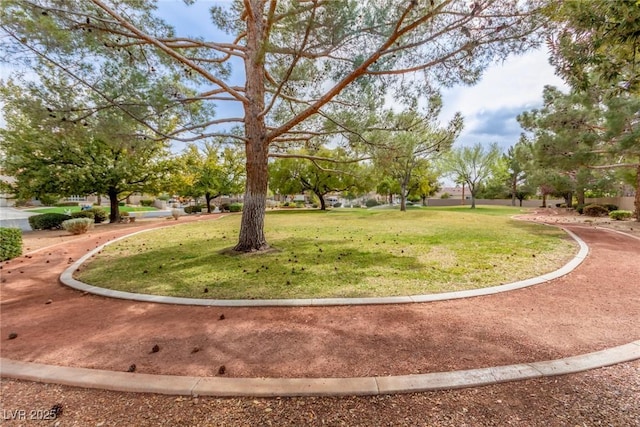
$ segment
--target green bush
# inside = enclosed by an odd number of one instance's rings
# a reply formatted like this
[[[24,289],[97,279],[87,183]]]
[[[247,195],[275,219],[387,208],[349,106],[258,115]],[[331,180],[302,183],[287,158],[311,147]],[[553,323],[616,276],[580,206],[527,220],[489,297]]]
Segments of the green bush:
[[[45,214],[37,215],[29,217],[28,221],[32,229],[35,230],[60,229],[62,222],[70,219],[72,217],[64,214],[54,213],[47,213]]]
[[[76,218],[72,219],[66,220],[61,223],[63,229],[71,233],[76,235],[85,233],[94,226],[94,220],[91,218]]]
[[[141,198],[140,203],[141,206],[150,207],[154,205],[154,201],[152,200],[146,199],[142,199]]]
[[[448,193],[447,192],[443,193],[440,197],[442,199],[447,199],[451,198],[451,195]]]
[[[120,202],[117,204],[121,207],[127,206],[125,205],[127,204],[123,201],[121,202]]]
[[[230,204],[228,203],[222,203],[220,206],[220,211],[225,212],[225,211],[229,211]]]
[[[573,205],[573,206],[577,213],[581,214],[582,216],[584,208],[587,205],[583,204],[577,204],[577,203]]]
[[[606,204],[602,205],[605,206],[607,208],[609,212],[616,211],[618,210],[618,206],[614,204]]]
[[[88,218],[95,219],[95,213],[90,210],[84,210],[80,211],[71,213],[71,217],[74,218]]]
[[[46,194],[38,196],[38,199],[44,207],[45,206],[54,206],[59,199],[58,197],[51,195]]]
[[[586,216],[594,217],[598,217],[607,216],[609,212],[609,211],[606,206],[595,204],[591,204],[584,207],[583,211]]]
[[[365,204],[368,208],[377,206],[380,204],[374,199],[368,199]]]
[[[241,212],[243,207],[244,206],[240,203],[233,203],[229,205],[229,211],[232,212]]]
[[[295,205],[296,208],[304,208],[305,204],[304,206],[304,202],[296,202]]]
[[[340,208],[342,205],[342,203],[338,202],[337,202],[333,204],[333,207],[336,208]]]
[[[632,218],[633,213],[631,211],[625,210],[615,210],[610,212],[609,213],[609,217],[614,220],[623,220]]]
[[[0,261],[5,261],[16,257],[22,255],[22,233],[20,229],[16,228],[6,228],[0,227]]]
[[[86,212],[92,212],[94,216],[94,222],[97,224],[101,223],[107,220],[108,219],[108,215],[107,211],[103,209],[98,207],[95,207],[85,211]]]
[[[60,202],[55,204],[56,207],[69,207],[71,206],[76,207],[78,206],[78,202],[74,202],[69,201],[65,202]]]
[[[184,209],[185,213],[190,214],[198,213],[201,212],[204,207],[203,205],[196,205],[194,206],[186,206]]]

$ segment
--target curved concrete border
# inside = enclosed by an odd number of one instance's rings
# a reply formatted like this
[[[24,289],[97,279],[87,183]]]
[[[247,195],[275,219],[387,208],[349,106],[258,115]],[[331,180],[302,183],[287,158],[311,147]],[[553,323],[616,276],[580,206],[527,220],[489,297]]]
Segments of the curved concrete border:
[[[81,291],[106,297],[124,299],[145,302],[202,306],[246,307],[287,306],[320,306],[419,303],[482,296],[519,289],[547,282],[567,274],[575,269],[588,255],[589,249],[585,242],[572,232],[562,227],[558,227],[563,230],[579,244],[579,250],[575,257],[561,268],[549,273],[536,277],[502,285],[472,290],[413,296],[374,297],[360,298],[321,298],[311,299],[233,300],[186,298],[172,297],[133,293],[108,289],[90,285],[73,278],[73,273],[88,259],[108,245],[141,233],[157,229],[143,230],[117,238],[106,243],[89,252],[75,262],[60,275],[60,282],[70,287]]]
[[[640,340],[627,344],[596,352],[555,360],[458,371],[398,376],[341,378],[245,378],[199,377],[141,374],[56,366],[10,360],[0,358],[0,376],[23,380],[126,392],[144,392],[174,395],[274,397],[279,396],[376,395],[419,392],[482,386],[505,382],[569,374],[640,359]]]

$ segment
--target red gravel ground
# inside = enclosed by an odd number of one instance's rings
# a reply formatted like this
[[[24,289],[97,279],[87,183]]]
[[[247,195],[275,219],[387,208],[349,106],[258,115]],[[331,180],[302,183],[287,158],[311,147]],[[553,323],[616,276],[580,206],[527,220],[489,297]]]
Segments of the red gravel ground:
[[[134,362],[141,373],[215,376],[223,364],[229,377],[335,377],[410,374],[473,368],[552,359],[594,351],[640,339],[640,240],[577,222],[571,217],[537,217],[548,222],[564,222],[591,247],[586,261],[569,275],[545,284],[503,294],[460,300],[406,305],[294,308],[230,308],[174,306],[116,300],[84,294],[58,284],[57,277],[68,264],[101,243],[134,230],[121,225],[97,227],[89,236],[63,237],[58,233],[25,235],[25,246],[33,252],[2,264],[1,327],[1,357],[42,363],[123,371]],[[636,362],[573,376],[500,385],[474,390],[376,398],[252,400],[248,399],[209,399],[178,401],[166,397],[82,390],[82,399],[75,388],[2,380],[3,409],[29,399],[69,396],[69,402],[90,407],[99,399],[118,399],[138,405],[180,407],[196,408],[201,402],[220,407],[221,415],[235,414],[239,418],[203,418],[205,425],[241,425],[268,424],[269,417],[242,417],[237,408],[244,407],[248,413],[276,412],[282,404],[283,417],[270,419],[276,425],[307,424],[295,414],[307,413],[297,405],[315,405],[325,413],[331,407],[342,415],[328,424],[337,425],[371,425],[373,419],[392,425],[506,425],[501,420],[513,425],[539,425],[513,413],[479,411],[483,403],[497,411],[507,402],[550,425],[579,425],[576,419],[589,426],[603,420],[605,425],[639,425],[640,367]],[[463,415],[440,418],[402,416],[403,411],[426,404],[436,416],[440,399],[443,406]],[[568,414],[579,403],[570,391],[582,388],[589,400],[577,414],[561,422],[557,412],[563,400]],[[363,409],[387,403],[390,411],[382,418],[367,416],[348,418],[350,401],[356,414]],[[197,425],[187,417],[184,424],[174,414],[165,425]],[[135,228],[165,226],[167,222],[134,223]],[[104,417],[108,426],[123,405],[113,402],[114,417]],[[320,414],[311,410],[309,424],[320,424]],[[148,422],[135,415],[136,425],[162,425]],[[527,401],[539,401],[543,408],[529,409]],[[7,340],[10,331],[18,333],[17,339]],[[159,345],[160,351],[151,353],[152,346]],[[471,410],[476,418],[464,417]],[[53,241],[58,244],[37,249]],[[555,396],[551,403],[545,393]],[[607,372],[613,373],[608,384]]]

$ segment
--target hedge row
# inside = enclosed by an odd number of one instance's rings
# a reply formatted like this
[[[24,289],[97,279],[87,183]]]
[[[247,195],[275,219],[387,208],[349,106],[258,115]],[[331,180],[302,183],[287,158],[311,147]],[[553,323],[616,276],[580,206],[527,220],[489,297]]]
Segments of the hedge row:
[[[16,228],[6,228],[0,227],[0,261],[3,261],[14,258],[22,254],[22,233],[20,229]]]
[[[62,222],[72,218],[71,216],[63,214],[55,213],[47,213],[45,214],[37,215],[29,217],[28,221],[32,229],[36,230],[60,229]]]

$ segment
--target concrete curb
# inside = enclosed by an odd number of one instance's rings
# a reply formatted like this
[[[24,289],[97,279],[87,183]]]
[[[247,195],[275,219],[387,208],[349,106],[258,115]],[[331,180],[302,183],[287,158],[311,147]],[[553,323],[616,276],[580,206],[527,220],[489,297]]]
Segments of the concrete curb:
[[[523,288],[547,282],[565,275],[569,273],[582,263],[589,253],[589,249],[585,242],[572,232],[565,228],[560,227],[579,244],[579,251],[574,258],[558,270],[536,277],[502,285],[472,290],[423,295],[386,297],[352,298],[283,299],[263,300],[230,300],[187,298],[170,297],[126,292],[96,287],[74,279],[73,274],[83,263],[106,246],[135,235],[151,231],[156,229],[138,231],[109,241],[86,254],[75,262],[62,273],[59,280],[63,284],[77,290],[106,297],[145,302],[184,305],[232,307],[316,306],[361,305],[415,303],[420,303],[474,297],[494,294]]]
[[[244,378],[198,377],[142,374],[47,365],[0,358],[0,376],[15,379],[125,392],[138,392],[174,395],[213,396],[225,397],[236,396],[266,397],[287,396],[304,396],[377,395],[420,392],[481,386],[505,382],[570,374],[640,359],[640,340],[627,344],[596,352],[554,360],[467,370],[399,376],[342,378]]]

